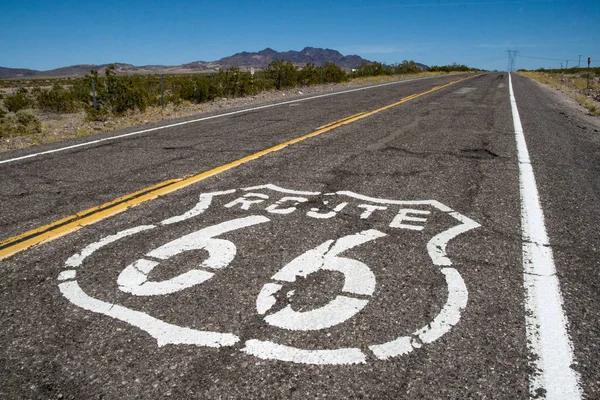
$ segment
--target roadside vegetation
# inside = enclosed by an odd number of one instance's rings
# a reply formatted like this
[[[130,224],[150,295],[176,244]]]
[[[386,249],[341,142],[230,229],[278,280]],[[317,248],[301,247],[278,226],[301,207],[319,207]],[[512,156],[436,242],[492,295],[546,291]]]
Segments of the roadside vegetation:
[[[367,83],[376,78],[400,79],[419,74],[432,75],[456,72],[476,71],[462,65],[454,65],[430,68],[430,72],[424,72],[414,61],[404,61],[400,64],[388,65],[377,63],[365,63],[349,72],[329,62],[320,67],[310,63],[300,68],[287,61],[281,60],[270,63],[267,68],[250,73],[235,67],[213,73],[186,75],[138,75],[124,76],[115,74],[115,67],[109,67],[103,75],[93,70],[83,78],[0,80],[0,138],[4,139],[0,144],[0,150],[59,140],[167,118],[182,116],[176,111],[186,107],[197,113],[206,109],[203,105],[231,99],[260,96],[277,91],[306,88],[317,85],[343,84],[348,82]],[[50,129],[63,131],[48,135]],[[46,121],[57,122],[52,125]]]
[[[587,68],[571,68],[569,69],[555,69],[551,70],[541,69],[535,71],[519,70],[519,74],[532,78],[540,82],[548,85],[563,92],[571,97],[586,108],[591,114],[600,116],[600,68],[592,68],[590,71],[590,89],[587,89],[587,81],[588,73]]]

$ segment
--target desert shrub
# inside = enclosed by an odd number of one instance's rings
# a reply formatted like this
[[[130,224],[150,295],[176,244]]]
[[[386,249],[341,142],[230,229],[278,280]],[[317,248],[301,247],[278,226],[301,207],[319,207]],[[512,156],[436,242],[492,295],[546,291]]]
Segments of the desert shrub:
[[[92,104],[92,83],[91,85],[92,75],[86,75],[85,77],[76,79],[71,83],[70,91],[73,98],[75,102],[79,104],[84,106]],[[97,82],[97,73],[95,76]]]
[[[468,72],[472,70],[477,70],[468,67],[465,65],[455,64],[454,62],[454,64],[442,66],[430,66],[427,70],[434,72]]]
[[[107,68],[105,77],[99,77],[97,71],[92,71],[91,74],[85,77],[82,83],[74,84],[74,97],[85,101],[87,118],[93,120],[99,119],[108,114],[112,114],[121,115],[130,110],[138,110],[143,113],[148,105],[156,105],[157,101],[156,96],[150,89],[147,78],[142,76],[116,76],[115,67],[112,65]],[[91,81],[93,78],[95,82],[97,103],[97,107],[93,108],[91,104]]]
[[[320,76],[320,70],[312,63],[308,63],[298,72],[298,84],[302,86],[307,86],[319,84],[321,79]]]
[[[269,64],[266,69],[268,76],[270,80],[274,81],[275,88],[278,90],[295,87],[297,83],[298,71],[296,67],[290,62],[286,62],[283,60],[277,60],[279,61],[274,61]]]
[[[30,108],[33,104],[33,100],[29,98],[27,89],[23,88],[19,88],[15,94],[11,96],[7,96],[4,100],[4,104],[8,111],[15,112],[26,108]]]
[[[359,77],[367,76],[371,76],[388,75],[392,73],[391,68],[383,64],[376,62],[369,63],[364,62],[359,66],[357,67],[354,73],[354,76],[361,76]]]
[[[239,68],[235,67],[232,67],[224,70],[221,70],[210,79],[214,79],[214,84],[211,83],[212,87],[212,94],[216,97],[242,97],[254,93],[255,91],[251,75],[247,72],[241,72]]]
[[[326,83],[339,83],[347,81],[348,77],[345,71],[334,63],[332,62],[326,62],[323,67],[323,81]]]
[[[88,105],[84,107],[84,108],[86,116],[86,119],[90,121],[105,121],[109,114],[110,114],[108,109],[104,107],[99,107],[95,108],[90,105]]]
[[[413,74],[421,72],[421,68],[413,61],[409,61],[405,60],[402,63],[394,65],[391,66],[394,74]]]
[[[42,129],[41,123],[38,118],[29,111],[20,110],[15,114],[10,114],[6,115],[0,119],[0,137],[32,135],[37,133],[41,133]]]
[[[36,97],[36,101],[37,107],[44,111],[59,113],[72,113],[77,111],[76,99],[72,91],[66,89],[61,85],[55,83],[51,89],[43,89],[39,91]]]
[[[237,78],[236,87],[238,91],[236,96],[245,96],[253,94],[257,92],[254,85],[252,77],[249,72],[239,72]]]
[[[41,131],[41,123],[37,117],[33,113],[23,110],[19,110],[15,115],[16,119],[20,124],[31,128],[36,131]]]
[[[110,66],[106,71],[106,82],[101,93],[99,89],[99,97],[103,102],[105,107],[115,114],[122,114],[129,110],[138,110],[142,113],[151,102],[151,97],[150,93],[142,82],[143,77],[117,77],[114,72],[114,66]]]

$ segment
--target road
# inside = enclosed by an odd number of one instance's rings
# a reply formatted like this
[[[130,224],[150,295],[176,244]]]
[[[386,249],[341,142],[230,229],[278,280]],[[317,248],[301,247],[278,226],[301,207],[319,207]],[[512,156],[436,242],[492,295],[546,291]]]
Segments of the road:
[[[600,398],[600,305],[600,200],[600,126],[528,78],[506,73],[483,73],[416,80],[217,114],[142,132],[132,130],[0,154],[0,325],[0,398],[72,398],[137,399],[190,398],[557,399]]]

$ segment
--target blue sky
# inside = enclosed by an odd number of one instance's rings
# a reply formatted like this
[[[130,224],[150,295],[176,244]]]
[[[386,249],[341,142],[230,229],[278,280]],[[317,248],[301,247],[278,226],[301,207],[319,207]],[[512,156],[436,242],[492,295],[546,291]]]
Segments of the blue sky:
[[[578,56],[582,54],[582,66],[589,55],[596,66],[600,65],[600,1],[518,0],[498,0],[346,1],[260,1],[153,1],[80,1],[66,0],[60,1],[0,0],[0,66],[43,70],[76,64],[97,64],[121,62],[139,65],[155,64],[174,65],[195,61],[210,61],[242,51],[258,51],[268,47],[281,51],[302,49],[306,46],[332,48],[346,54],[357,54],[369,60],[391,63],[412,60],[430,65],[457,63],[487,69],[505,70],[507,66],[507,48],[519,50],[516,66],[520,68],[559,67],[562,59],[569,59],[569,67],[577,64]]]

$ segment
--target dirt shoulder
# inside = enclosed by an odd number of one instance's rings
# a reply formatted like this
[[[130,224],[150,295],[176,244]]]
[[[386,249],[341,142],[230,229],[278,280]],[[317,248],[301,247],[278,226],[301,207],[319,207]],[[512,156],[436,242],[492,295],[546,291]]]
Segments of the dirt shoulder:
[[[554,73],[526,71],[520,71],[519,74],[530,78],[541,84],[541,85],[559,92],[565,95],[571,100],[579,104],[581,111],[592,116],[600,116],[600,81],[597,77],[593,77],[590,81],[590,89],[587,89],[587,78],[579,73]]]
[[[600,118],[598,113],[593,113],[576,99],[577,95],[576,93],[570,92],[568,88],[561,88],[541,82],[538,80],[526,74],[520,73],[518,74],[529,77],[543,90],[565,109],[570,111],[570,115],[575,116],[580,123],[591,131],[596,134],[600,133]]]

